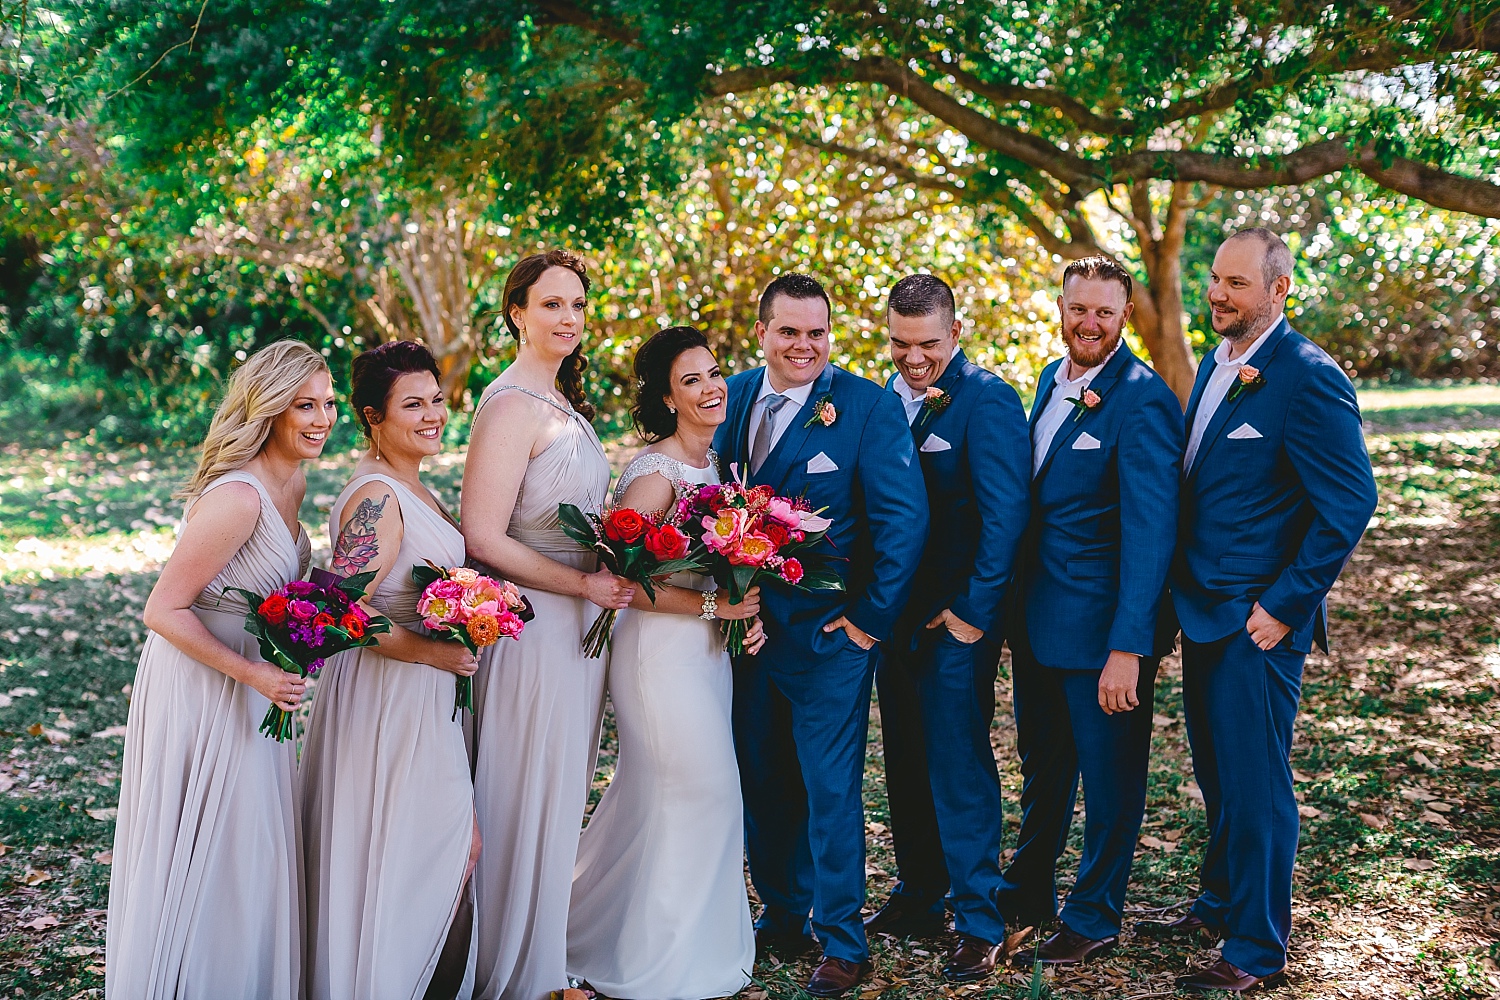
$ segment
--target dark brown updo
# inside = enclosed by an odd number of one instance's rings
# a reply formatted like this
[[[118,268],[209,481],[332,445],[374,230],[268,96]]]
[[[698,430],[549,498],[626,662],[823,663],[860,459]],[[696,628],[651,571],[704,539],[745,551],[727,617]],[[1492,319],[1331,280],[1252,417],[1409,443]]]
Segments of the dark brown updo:
[[[523,257],[511,270],[504,285],[502,311],[504,323],[514,337],[520,338],[520,330],[510,313],[512,306],[525,310],[530,289],[550,267],[562,267],[573,271],[578,277],[586,294],[591,285],[583,257],[567,249],[553,248]],[[583,384],[583,375],[589,365],[581,341],[562,363],[556,377],[556,385],[574,409],[587,419],[592,420],[596,410],[587,399]]]
[[[389,396],[396,381],[403,375],[424,372],[430,373],[441,388],[441,376],[435,359],[425,346],[417,342],[397,340],[381,344],[356,356],[351,364],[351,384],[350,401],[366,438],[372,441],[371,422],[364,411],[368,407],[377,414],[376,424],[383,420]]]
[[[711,350],[704,334],[689,325],[662,329],[638,349],[634,359],[634,371],[637,382],[636,402],[631,411],[635,427],[642,438],[649,443],[662,440],[674,434],[677,426],[677,415],[668,408],[667,399],[672,390],[671,372],[676,359],[687,350],[700,347]]]

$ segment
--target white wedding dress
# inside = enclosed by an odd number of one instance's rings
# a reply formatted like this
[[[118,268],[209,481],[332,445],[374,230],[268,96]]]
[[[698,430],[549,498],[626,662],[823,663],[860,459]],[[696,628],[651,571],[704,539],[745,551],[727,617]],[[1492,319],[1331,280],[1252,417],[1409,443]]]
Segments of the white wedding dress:
[[[739,778],[731,731],[732,677],[719,623],[690,616],[628,609],[620,613],[614,632],[608,678],[620,745],[615,775],[582,835],[575,868],[568,922],[567,973],[611,997],[633,1000],[700,1000],[733,995],[748,984],[756,950],[743,872],[743,825]],[[660,455],[646,453],[630,464],[616,489],[617,500],[637,477],[656,473],[673,482],[679,496],[689,486],[719,482],[713,458],[707,469],[696,469]],[[712,581],[684,573],[671,583],[706,590]]]

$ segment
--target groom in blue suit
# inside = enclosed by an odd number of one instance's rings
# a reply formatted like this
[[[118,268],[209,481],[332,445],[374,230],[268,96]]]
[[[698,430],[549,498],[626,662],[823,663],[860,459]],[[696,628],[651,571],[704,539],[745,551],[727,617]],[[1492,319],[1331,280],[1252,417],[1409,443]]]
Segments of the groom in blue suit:
[[[949,981],[976,981],[995,971],[1006,928],[993,897],[1001,882],[999,856],[1003,824],[1001,787],[991,742],[1002,611],[1016,553],[1028,517],[1030,448],[1022,405],[1016,391],[997,376],[969,362],[958,343],[961,326],[950,287],[935,275],[916,274],[900,279],[890,291],[887,313],[891,357],[898,370],[889,387],[902,404],[919,457],[934,525],[893,642],[877,669],[887,788],[899,881],[887,903],[865,922],[867,933],[928,934],[944,931],[944,901],[951,903],[958,942],[942,971]]]
[[[1172,604],[1183,633],[1184,708],[1196,779],[1203,793],[1209,826],[1199,895],[1189,914],[1168,924],[1138,925],[1141,933],[1182,934],[1206,930],[1223,937],[1220,962],[1177,981],[1181,989],[1244,991],[1282,979],[1291,920],[1291,886],[1300,823],[1289,761],[1304,660],[1315,642],[1327,651],[1325,599],[1358,542],[1378,501],[1354,389],[1340,367],[1324,351],[1292,330],[1283,313],[1292,274],[1292,254],[1277,235],[1259,227],[1241,231],[1220,246],[1211,269],[1209,298],[1214,329],[1224,339],[1200,367],[1186,414],[1187,439],[1178,548],[1170,576]]]
[[[1068,839],[1080,776],[1086,797],[1084,851],[1057,930],[1034,954],[1045,965],[1070,965],[1098,958],[1117,945],[1131,865],[1145,806],[1155,677],[1160,656],[1170,649],[1170,635],[1158,635],[1157,622],[1175,542],[1183,435],[1180,403],[1165,382],[1134,355],[1120,337],[1132,311],[1130,275],[1106,256],[1075,261],[1066,268],[1058,304],[1068,354],[1043,370],[1032,411],[1031,522],[1023,545],[1008,636],[1012,648],[1015,715],[1023,779],[1021,832],[999,896],[1000,909],[1018,924],[1040,927],[1056,914],[1055,868]],[[1032,952],[1017,955],[1030,964]]]
[[[819,282],[795,272],[775,279],[762,293],[756,332],[766,365],[729,378],[729,411],[713,443],[722,464],[784,496],[803,496],[833,522],[824,543],[845,583],[842,593],[766,586],[760,612],[768,639],[758,655],[740,657],[734,666],[733,726],[745,807],[747,854],[753,883],[765,908],[756,923],[758,951],[796,952],[810,948],[809,925],[824,956],[805,989],[814,996],[842,996],[868,972],[868,951],[861,914],[865,891],[864,818],[861,793],[872,681],[880,644],[890,639],[921,555],[928,528],[927,500],[910,433],[895,395],[829,363],[831,303]]]

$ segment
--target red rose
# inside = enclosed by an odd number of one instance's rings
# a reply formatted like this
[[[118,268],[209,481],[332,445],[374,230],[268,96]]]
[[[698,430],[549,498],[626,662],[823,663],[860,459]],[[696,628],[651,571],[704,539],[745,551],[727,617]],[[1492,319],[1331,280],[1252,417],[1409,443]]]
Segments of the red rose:
[[[339,623],[339,627],[348,634],[351,638],[358,639],[363,638],[365,634],[365,623],[359,618],[351,614],[345,614]]]
[[[763,525],[761,531],[772,543],[778,550],[789,542],[788,528],[778,523],[772,522]]]
[[[335,625],[337,620],[330,614],[323,612],[319,612],[313,619],[311,624],[315,627],[322,627],[324,628]]]
[[[258,609],[258,614],[270,623],[279,625],[283,623],[287,616],[288,601],[286,597],[280,594],[272,594],[264,600]]]
[[[606,537],[613,541],[628,544],[633,544],[641,540],[647,529],[649,523],[634,509],[622,508],[612,512],[604,519],[603,530]]]
[[[803,577],[804,573],[803,568],[799,560],[792,558],[786,560],[781,567],[781,574],[783,579],[788,583],[794,585],[798,584]]]
[[[688,551],[689,541],[686,535],[670,524],[648,529],[645,535],[645,549],[660,562],[684,558]]]

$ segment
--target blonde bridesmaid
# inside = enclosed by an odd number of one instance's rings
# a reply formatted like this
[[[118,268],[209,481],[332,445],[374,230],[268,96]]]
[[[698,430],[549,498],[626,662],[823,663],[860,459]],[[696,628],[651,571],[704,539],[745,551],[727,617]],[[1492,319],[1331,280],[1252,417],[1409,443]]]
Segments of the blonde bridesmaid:
[[[245,602],[225,587],[265,594],[305,575],[310,557],[309,539],[296,518],[306,487],[301,463],[319,457],[336,415],[330,372],[319,353],[300,342],[282,341],[257,352],[234,373],[205,440],[197,470],[181,491],[188,504],[177,544],[148,600],[143,620],[150,631],[141,655],[129,711],[108,909],[106,994],[132,1000],[211,997],[221,1000],[300,1000],[302,993],[303,896],[294,742],[277,743],[257,731],[271,703],[293,711],[304,694],[304,681],[261,660],[256,641],[244,631]]]
[[[462,566],[466,553],[460,529],[421,477],[422,460],[439,452],[448,414],[435,360],[424,346],[393,341],[363,353],[352,364],[351,402],[370,445],[331,511],[332,570],[343,577],[373,571],[367,609],[390,618],[393,629],[374,646],[349,651],[331,660],[321,675],[302,758],[308,879],[308,993],[311,1000],[414,1000],[455,997],[472,967],[473,911],[467,885],[479,848],[467,752],[461,724],[453,719],[456,680],[473,674],[478,663],[463,645],[430,637],[421,624],[412,569],[428,560],[442,567]]]
[[[581,258],[565,250],[552,250],[522,259],[508,276],[503,296],[504,320],[519,344],[516,360],[487,388],[475,411],[462,494],[462,522],[470,556],[518,584],[532,601],[536,616],[519,640],[484,649],[475,686],[475,798],[484,847],[475,875],[479,963],[476,995],[484,1000],[537,1000],[565,987],[570,887],[599,735],[607,661],[583,656],[582,638],[601,608],[626,608],[634,597],[635,586],[603,569],[561,531],[556,510],[562,501],[597,512],[605,501],[612,470],[589,420],[594,410],[584,398],[582,340],[588,276]]]

